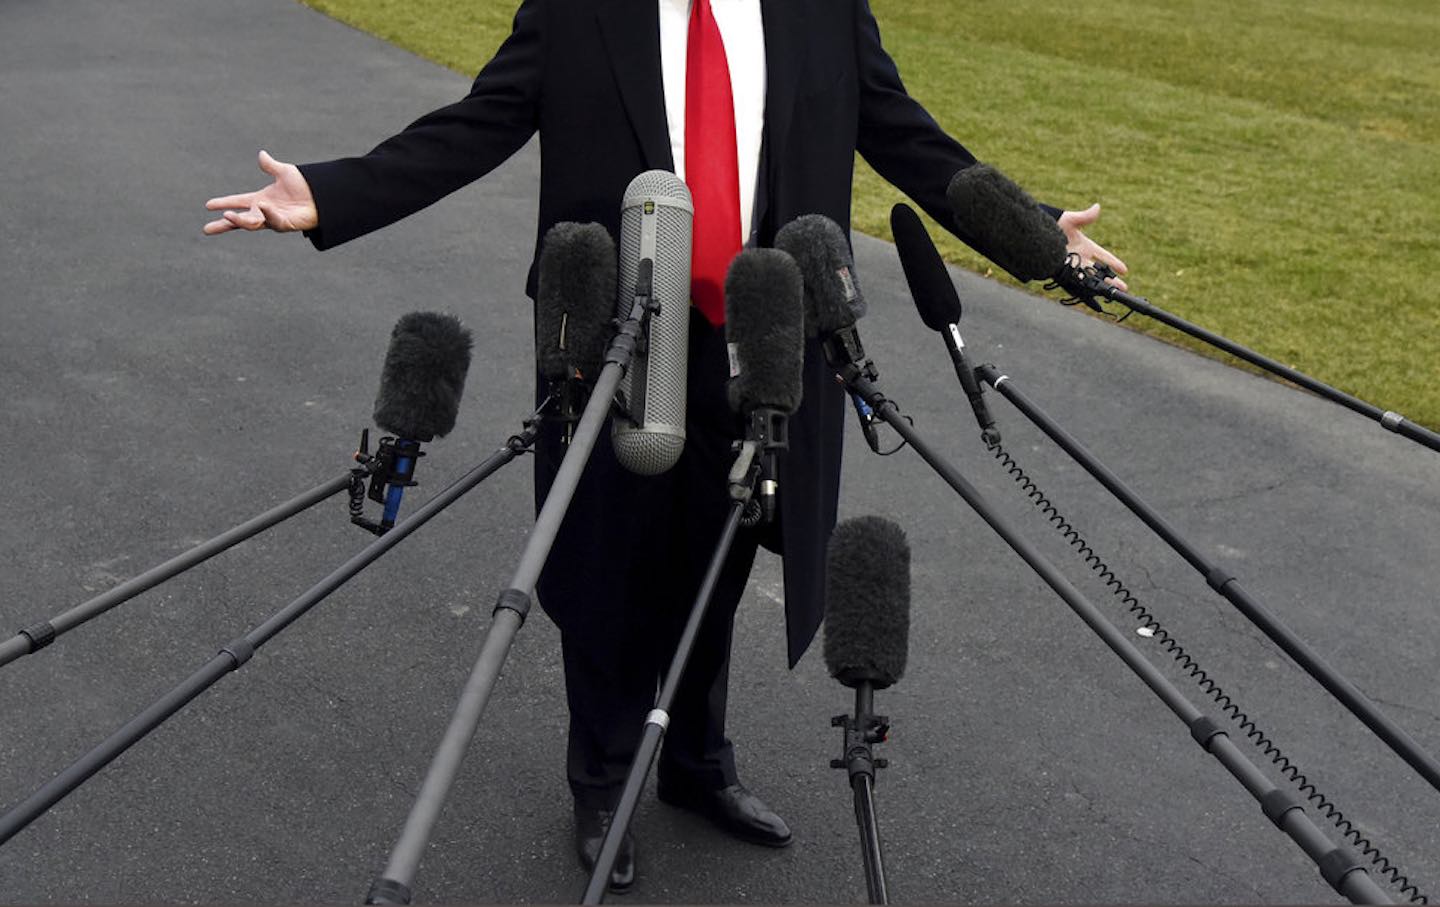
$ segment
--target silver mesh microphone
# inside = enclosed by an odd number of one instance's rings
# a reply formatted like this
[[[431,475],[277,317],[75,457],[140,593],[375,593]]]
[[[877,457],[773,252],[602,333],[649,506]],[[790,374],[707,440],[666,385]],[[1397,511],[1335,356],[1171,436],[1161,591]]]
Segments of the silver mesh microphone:
[[[622,204],[619,257],[618,314],[623,319],[630,314],[642,258],[653,261],[653,296],[660,309],[650,317],[647,348],[636,356],[622,384],[624,410],[613,419],[612,439],[617,460],[630,472],[650,476],[665,472],[677,462],[685,442],[690,272],[693,205],[687,186],[671,171],[653,170],[638,175],[626,189]]]

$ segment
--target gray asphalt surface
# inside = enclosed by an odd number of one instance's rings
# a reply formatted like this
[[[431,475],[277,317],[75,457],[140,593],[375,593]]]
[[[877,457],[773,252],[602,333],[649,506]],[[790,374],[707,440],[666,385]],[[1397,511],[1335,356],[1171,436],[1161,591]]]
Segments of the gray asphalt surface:
[[[0,623],[5,633],[52,616],[341,471],[369,414],[390,326],[407,310],[459,312],[480,336],[459,425],[422,463],[420,495],[432,493],[501,444],[526,414],[533,349],[523,283],[535,213],[536,149],[417,218],[321,256],[296,236],[201,237],[204,198],[259,185],[255,149],[302,161],[358,152],[464,90],[468,81],[285,0],[220,3],[13,0],[0,5],[0,298],[7,517],[0,531]],[[842,516],[886,514],[906,527],[913,547],[914,597],[909,674],[876,700],[895,725],[877,795],[893,900],[912,903],[1336,903],[1313,866],[1161,705],[911,451],[877,459],[850,433]],[[0,850],[0,901],[7,903],[357,903],[384,864],[530,525],[529,464],[509,467],[331,598]],[[1440,638],[1440,458],[1321,400],[960,273],[968,344],[1007,373],[1426,747],[1440,752],[1434,649]],[[0,670],[0,804],[13,805],[368,542],[336,499],[67,635],[51,648]],[[817,647],[794,672],[785,670],[779,563],[760,561],[737,624],[730,721],[744,781],[790,819],[798,840],[785,852],[758,851],[647,797],[636,822],[642,867],[631,902],[859,902],[865,890],[846,779],[826,766],[841,744],[828,718],[850,707],[850,694],[826,676]],[[1006,404],[992,396],[1009,448],[1125,582],[1363,832],[1433,895],[1440,880],[1440,798]],[[556,631],[538,613],[523,630],[416,882],[417,902],[575,901],[585,881],[571,853],[569,803],[563,779],[564,700]],[[938,340],[916,319],[891,245],[856,236],[857,269],[872,304],[863,332],[890,394],[924,432],[1201,704],[1204,700],[983,450]],[[1143,249],[1126,252],[1145,292]]]

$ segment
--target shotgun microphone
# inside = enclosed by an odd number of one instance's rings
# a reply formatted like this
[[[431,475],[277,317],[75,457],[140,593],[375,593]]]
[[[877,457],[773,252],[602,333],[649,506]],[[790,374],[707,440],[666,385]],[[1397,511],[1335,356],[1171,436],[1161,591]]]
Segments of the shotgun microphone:
[[[902,678],[907,662],[910,598],[910,549],[904,532],[896,523],[877,516],[848,519],[835,528],[828,546],[824,635],[824,660],[830,675],[847,687],[858,688],[863,684],[882,690]]]
[[[376,425],[393,436],[382,438],[373,463],[363,443],[356,460],[375,467],[371,474],[370,498],[385,505],[381,521],[377,525],[355,512],[363,501],[352,502],[352,521],[380,535],[394,526],[405,488],[414,485],[413,476],[418,459],[424,455],[419,446],[453,430],[474,342],[470,331],[453,315],[430,312],[414,312],[401,317],[394,327],[382,370],[373,416]]]
[[[839,225],[823,215],[813,214],[803,216],[787,224],[776,234],[775,247],[790,254],[795,260],[804,278],[805,335],[820,338],[828,364],[839,372],[851,367],[872,380],[877,376],[875,368],[866,356],[856,326],[857,319],[866,315],[867,307],[854,275],[853,258],[845,233]],[[867,442],[874,452],[880,453],[880,442],[873,413],[865,402],[851,391],[851,398]]]
[[[612,424],[612,441],[617,460],[628,470],[639,475],[656,475],[668,470],[677,462],[685,443],[690,276],[693,206],[688,188],[675,174],[659,169],[639,174],[628,186],[622,200],[617,313],[620,320],[627,318],[641,290],[650,297],[646,333],[622,385],[619,410]]]
[[[1113,275],[1106,266],[1097,263],[1095,274],[1087,275],[1080,265],[1079,257],[1068,253],[1066,237],[1055,219],[1018,185],[991,165],[977,164],[957,172],[947,188],[947,197],[959,231],[968,236],[976,249],[1022,283],[1045,279],[1094,311],[1104,311],[1094,297],[1115,290],[1104,283],[1104,278]]]
[[[910,552],[903,530],[891,521],[871,516],[848,520],[837,526],[828,544],[824,660],[831,676],[855,690],[855,712],[832,717],[832,726],[844,729],[842,757],[831,761],[832,768],[845,769],[849,776],[870,904],[889,903],[874,796],[875,771],[886,767],[886,760],[874,757],[873,745],[887,741],[890,729],[889,718],[874,712],[874,691],[891,685],[903,675],[907,658],[910,588]]]
[[[1000,435],[965,349],[958,327],[962,314],[960,299],[939,252],[916,212],[902,202],[892,207],[891,226],[901,264],[914,302],[925,325],[941,334],[958,378],[980,426],[983,440],[988,448],[1000,443]]]
[[[602,225],[564,222],[555,225],[545,234],[538,266],[538,287],[536,297],[536,350],[538,371],[565,427],[565,440],[568,444],[594,380],[603,365],[617,285],[616,247],[609,233]]]
[[[810,214],[796,219],[785,225],[776,235],[775,248],[787,253],[796,261],[804,280],[805,331],[807,336],[826,338],[853,328],[857,319],[866,315],[867,306],[854,275],[853,256],[844,231],[836,222],[822,215]]]
[[[755,443],[762,458],[758,521],[773,522],[778,488],[777,453],[788,448],[788,418],[800,406],[803,385],[804,341],[803,277],[793,257],[778,249],[744,249],[729,265],[725,286],[725,332],[731,360],[731,376],[726,390],[731,407],[746,420],[746,439]]]
[[[1020,282],[1026,283],[1039,279],[1054,279],[1066,261],[1066,239],[1056,221],[1024,190],[994,167],[977,163],[956,173],[947,187],[947,197],[960,231],[970,237],[976,249]]]

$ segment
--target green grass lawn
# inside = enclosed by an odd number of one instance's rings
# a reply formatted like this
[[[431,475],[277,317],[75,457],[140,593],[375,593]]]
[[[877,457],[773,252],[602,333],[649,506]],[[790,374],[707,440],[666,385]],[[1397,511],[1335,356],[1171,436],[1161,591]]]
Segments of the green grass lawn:
[[[1106,211],[1094,235],[1131,265],[1131,289],[1152,302],[1353,394],[1433,427],[1440,427],[1440,293],[1430,279],[1440,263],[1440,9],[1435,0],[1124,0],[1056,2],[1052,0],[871,0],[886,42],[911,90],[971,152],[1005,170],[1041,199],[1068,208],[1100,201]],[[507,33],[516,0],[305,0],[313,7],[462,73],[477,71]],[[863,165],[857,169],[854,228],[888,239],[888,210],[901,196]],[[940,244],[947,259],[984,272],[988,264],[948,235]],[[1139,315],[1124,325],[1201,348]]]

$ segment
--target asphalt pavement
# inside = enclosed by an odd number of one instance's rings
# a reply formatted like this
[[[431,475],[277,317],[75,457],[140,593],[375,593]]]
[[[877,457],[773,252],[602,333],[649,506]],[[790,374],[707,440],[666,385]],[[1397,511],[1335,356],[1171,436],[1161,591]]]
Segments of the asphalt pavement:
[[[0,529],[0,637],[54,615],[342,471],[368,421],[390,326],[408,310],[452,310],[476,330],[477,350],[456,432],[429,446],[413,497],[429,495],[500,446],[528,412],[533,343],[523,286],[536,213],[537,155],[533,144],[494,174],[406,222],[322,255],[293,235],[201,236],[206,197],[259,186],[258,148],[295,162],[358,153],[466,89],[468,80],[286,0],[11,1],[0,5],[0,363],[6,517]],[[880,513],[905,527],[914,553],[909,672],[876,700],[894,725],[876,795],[892,899],[904,903],[1336,903],[1313,865],[1140,682],[911,450],[876,458],[849,432],[841,517]],[[384,864],[531,526],[530,464],[522,460],[483,484],[0,848],[0,903],[358,903]],[[969,347],[1002,370],[1431,752],[1439,752],[1440,457],[1318,398],[959,271]],[[1440,892],[1440,798],[1013,408],[991,395],[1009,452],[1131,592],[1355,826],[1429,894]],[[0,669],[0,808],[15,804],[367,543],[337,498],[66,635],[50,648]],[[793,672],[785,669],[780,562],[762,555],[737,619],[729,727],[743,780],[791,821],[797,842],[782,852],[743,846],[647,795],[637,816],[640,880],[623,902],[863,902],[859,842],[831,715],[848,710],[851,694],[828,677],[816,646]],[[524,626],[416,880],[416,902],[560,902],[577,900],[585,879],[573,859],[563,761],[566,710],[556,631],[539,612]],[[871,304],[862,331],[888,393],[942,451],[1208,713],[1221,712],[1139,625],[981,443],[940,342],[915,316],[892,245],[856,235],[857,272]],[[1144,294],[1145,250],[1121,250]],[[1284,778],[1259,749],[1246,748],[1277,782]]]

